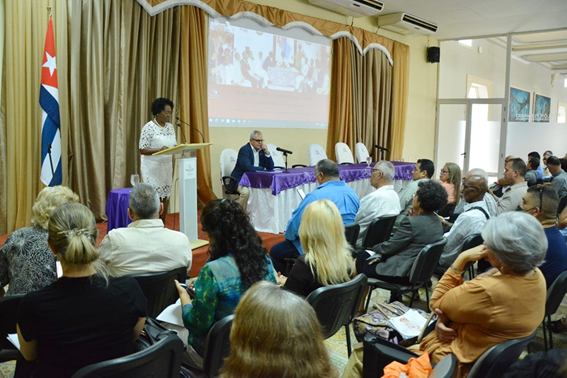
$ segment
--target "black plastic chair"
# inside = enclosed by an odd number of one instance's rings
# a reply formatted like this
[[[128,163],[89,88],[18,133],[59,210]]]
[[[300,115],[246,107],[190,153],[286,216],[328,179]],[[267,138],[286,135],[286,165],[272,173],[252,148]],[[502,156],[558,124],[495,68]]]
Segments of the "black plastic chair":
[[[443,208],[438,211],[438,215],[444,217],[450,217],[453,213],[456,207],[456,203],[447,203]]]
[[[350,245],[354,248],[356,247],[356,243],[359,235],[360,227],[358,224],[354,223],[349,225],[345,226],[345,236]]]
[[[175,378],[179,377],[181,368],[181,357],[184,349],[182,340],[176,335],[171,335],[153,345],[148,348],[130,355],[86,366],[77,371],[71,378],[91,378],[152,377],[160,377]]]
[[[490,348],[485,352],[481,356],[474,364],[469,373],[468,378],[499,378],[503,376],[506,371],[513,363],[517,361],[520,355],[534,337],[537,331],[524,338],[507,341],[496,345]]]
[[[18,359],[21,355],[17,348],[10,342],[6,338],[8,334],[15,334],[16,332],[17,314],[20,303],[24,295],[13,295],[0,298],[0,362],[3,362]]]
[[[364,340],[363,373],[363,378],[374,378],[382,375],[384,367],[394,361],[406,364],[412,358],[416,358],[419,356],[403,347],[378,337],[367,335]],[[452,377],[458,365],[458,361],[455,355],[449,354],[442,359],[434,368],[429,378],[448,378]]]
[[[185,282],[187,278],[187,267],[181,267],[169,272],[164,272],[141,274],[131,275],[138,283],[148,302],[148,317],[155,318],[168,306],[174,303],[179,297],[174,281],[176,279],[181,283]]]
[[[332,336],[343,326],[345,327],[348,355],[350,356],[351,350],[350,329],[349,325],[352,319],[356,316],[365,291],[367,287],[367,278],[364,274],[360,274],[348,282],[340,284],[322,287],[312,292],[307,298],[308,303],[314,308],[320,323],[324,329],[324,337],[326,339]]]
[[[559,275],[548,289],[546,303],[544,320],[542,324],[543,325],[544,345],[545,351],[548,351],[547,334],[549,334],[549,341],[550,349],[553,349],[553,340],[551,328],[551,315],[555,314],[567,292],[567,271],[565,271]]]
[[[192,378],[217,377],[224,361],[230,354],[230,333],[234,315],[230,315],[216,322],[208,333],[205,345],[204,362],[203,371],[199,371],[186,366],[183,367],[184,373]]]
[[[381,288],[391,291],[396,291],[400,296],[410,292],[412,293],[411,299],[409,307],[413,307],[414,293],[418,291],[420,287],[425,287],[427,302],[429,309],[429,293],[428,284],[435,270],[438,266],[440,257],[447,240],[443,239],[435,243],[425,246],[419,253],[414,261],[409,274],[410,285],[405,285],[395,284],[373,278],[368,278],[368,285],[370,289],[367,296],[367,300],[365,310],[367,313],[372,291],[377,288]]]
[[[480,245],[484,242],[481,234],[474,234],[467,237],[464,242],[460,252],[461,253],[467,250],[475,247]],[[470,262],[465,265],[464,271],[469,273],[469,280],[471,280],[475,277],[474,268],[474,262]]]
[[[367,230],[363,244],[363,249],[370,249],[374,246],[381,243],[386,241],[390,238],[394,225],[397,216],[389,216],[375,219],[371,222]]]
[[[563,210],[564,210],[567,205],[567,196],[563,196],[565,197],[560,198],[560,202],[559,203],[557,212],[558,216],[560,215]]]

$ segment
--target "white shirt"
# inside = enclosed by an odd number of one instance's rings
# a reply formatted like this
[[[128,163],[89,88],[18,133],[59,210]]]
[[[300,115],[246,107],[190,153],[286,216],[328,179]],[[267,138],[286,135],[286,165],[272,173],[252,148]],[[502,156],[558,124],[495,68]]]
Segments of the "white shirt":
[[[490,216],[488,209],[484,200],[464,205],[463,211],[458,217],[448,233],[444,235],[447,239],[447,241],[440,259],[439,265],[446,267],[450,266],[457,257],[461,250],[463,244],[466,238],[471,235],[476,234],[481,232],[487,220],[486,215],[480,210],[476,209],[472,209],[473,207],[482,208]]]
[[[98,251],[101,259],[108,267],[111,276],[118,277],[126,275],[170,271],[184,266],[189,270],[192,263],[192,253],[189,241],[185,234],[165,228],[161,219],[143,219],[130,223],[127,228],[118,228],[109,232],[102,241]]]
[[[252,150],[254,158],[254,163],[252,164],[256,167],[258,167],[260,166],[259,159],[259,151],[261,150],[256,150],[252,145],[250,142],[250,146]]]
[[[395,192],[393,185],[386,185],[379,188],[375,191],[367,195],[361,200],[359,209],[355,218],[355,223],[360,224],[360,230],[359,237],[356,243],[357,247],[361,247],[367,232],[368,227],[373,220],[381,217],[398,215],[400,211],[399,195]]]

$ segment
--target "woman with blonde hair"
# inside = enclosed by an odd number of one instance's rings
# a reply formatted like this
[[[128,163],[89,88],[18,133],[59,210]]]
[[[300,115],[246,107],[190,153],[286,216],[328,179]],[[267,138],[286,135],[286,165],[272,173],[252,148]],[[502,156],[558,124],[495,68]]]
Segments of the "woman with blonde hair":
[[[456,163],[448,162],[444,166],[440,172],[440,176],[441,184],[446,191],[448,196],[447,204],[453,204],[458,205],[460,199],[461,177],[461,168]]]
[[[260,281],[252,286],[242,298],[236,309],[230,336],[231,354],[225,361],[220,376],[224,378],[255,377],[284,377],[295,378],[336,377],[339,373],[334,370],[324,343],[323,334],[314,309],[304,300],[296,295],[279,288],[274,284],[266,281]]]
[[[70,377],[80,368],[94,363],[124,356],[135,352],[134,343],[144,326],[147,309],[147,302],[137,282],[131,277],[110,278],[96,269],[100,265],[95,245],[98,233],[94,216],[90,210],[83,205],[75,203],[67,203],[56,208],[51,215],[48,228],[48,242],[53,254],[61,263],[63,275],[48,287],[28,293],[21,301],[17,318],[17,328],[22,356],[28,361],[37,361],[32,377]]]
[[[66,203],[75,203],[79,201],[79,197],[70,188],[63,186],[45,187],[38,195],[32,209],[32,227],[24,227],[14,232],[9,236],[4,245],[0,250],[0,298],[4,293],[3,286],[9,285],[7,295],[25,294],[31,291],[38,290],[52,283],[56,278],[56,261],[47,243],[48,233],[48,223],[52,211],[60,205]]]
[[[280,275],[277,282],[286,289],[306,297],[313,291],[321,287],[342,283],[350,281],[355,272],[354,261],[351,254],[351,247],[346,239],[344,227],[341,215],[336,205],[327,199],[314,202],[307,206],[302,216],[299,231],[299,235],[304,254],[299,257],[287,277]]]

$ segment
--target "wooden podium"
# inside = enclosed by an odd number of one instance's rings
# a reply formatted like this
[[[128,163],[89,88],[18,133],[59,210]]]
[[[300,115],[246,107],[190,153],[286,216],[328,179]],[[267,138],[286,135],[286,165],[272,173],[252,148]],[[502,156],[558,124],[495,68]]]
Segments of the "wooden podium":
[[[208,241],[198,239],[197,202],[197,164],[196,151],[211,145],[213,143],[193,143],[189,144],[181,144],[171,148],[154,153],[153,155],[166,155],[183,154],[183,156],[177,159],[178,167],[179,183],[178,187],[179,191],[179,208],[180,232],[184,233],[189,239],[192,249],[207,245]]]

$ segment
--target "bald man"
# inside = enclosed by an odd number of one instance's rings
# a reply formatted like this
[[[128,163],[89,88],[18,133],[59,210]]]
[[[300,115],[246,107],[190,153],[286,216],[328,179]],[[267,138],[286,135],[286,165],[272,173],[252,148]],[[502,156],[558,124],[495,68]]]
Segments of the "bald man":
[[[484,197],[488,190],[487,181],[482,175],[471,175],[466,178],[463,184],[462,191],[462,195],[467,203],[464,207],[464,210],[456,220],[449,232],[445,234],[447,241],[440,259],[440,266],[447,268],[454,262],[460,252],[465,239],[469,236],[481,232],[486,222],[490,217],[489,212]],[[446,221],[441,217],[442,222]]]

